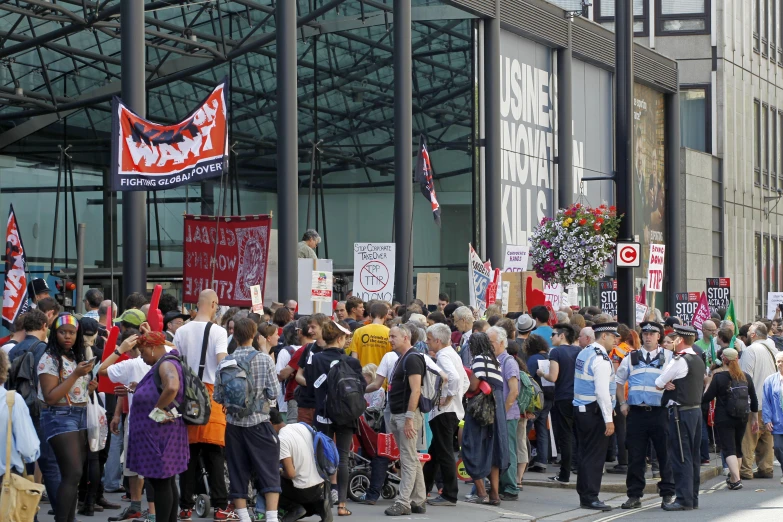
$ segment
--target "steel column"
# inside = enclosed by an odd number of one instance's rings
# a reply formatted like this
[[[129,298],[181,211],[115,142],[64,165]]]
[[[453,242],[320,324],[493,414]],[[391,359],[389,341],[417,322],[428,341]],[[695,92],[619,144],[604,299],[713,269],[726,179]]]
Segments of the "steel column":
[[[633,12],[632,3],[625,0],[615,0],[615,31],[616,53],[615,92],[616,107],[615,114],[615,133],[616,205],[618,214],[624,214],[619,231],[619,239],[630,240],[634,237],[633,202],[633,184],[632,177],[634,172],[633,149],[633,90],[634,86],[633,59]],[[632,268],[617,268],[618,297],[617,308],[619,321],[633,328],[635,324],[634,281],[634,272]]]
[[[411,32],[411,0],[393,0],[393,20],[394,115],[394,153],[395,171],[394,222],[396,250],[395,296],[398,301],[408,304],[413,298],[412,224],[413,220],[412,151],[412,55]]]
[[[500,1],[496,0],[496,17],[484,20],[484,80],[485,88],[484,101],[485,137],[485,193],[486,223],[486,257],[497,267],[502,265],[504,257],[502,215],[501,209],[502,197],[501,181],[502,173],[501,135],[500,82]]]
[[[276,28],[277,98],[278,102],[277,119],[278,199],[278,264],[279,268],[278,291],[278,300],[282,302],[291,299],[297,299],[298,293],[297,273],[298,269],[297,253],[298,227],[298,176],[297,67],[297,25],[296,2],[286,1],[278,1],[275,6]]]
[[[558,199],[560,208],[565,208],[571,205],[574,201],[573,137],[572,57],[572,50],[570,46],[557,50],[557,56],[558,120]],[[569,33],[571,26],[571,22],[569,22]]]
[[[133,111],[144,118],[146,114],[145,65],[146,61],[145,44],[144,0],[126,0],[121,3],[121,22],[122,26],[121,41],[121,89],[123,102]],[[146,193],[142,191],[135,192],[123,192],[122,197],[123,209],[122,224],[123,298],[134,292],[146,293]]]
[[[685,266],[686,260],[683,254],[683,230],[685,226],[685,216],[683,190],[680,172],[680,152],[681,148],[680,135],[680,106],[678,93],[665,95],[666,111],[665,134],[665,175],[666,199],[665,203],[667,223],[667,244],[672,246],[666,250],[665,277],[668,288],[668,298],[665,304],[668,310],[673,314],[675,309],[675,292],[687,292],[685,272]]]

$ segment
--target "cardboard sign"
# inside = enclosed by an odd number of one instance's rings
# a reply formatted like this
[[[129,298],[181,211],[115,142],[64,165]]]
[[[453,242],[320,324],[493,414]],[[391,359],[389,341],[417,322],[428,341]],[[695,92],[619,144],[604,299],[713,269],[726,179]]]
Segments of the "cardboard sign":
[[[473,247],[469,243],[469,281],[470,299],[471,305],[479,311],[479,316],[483,315],[487,307],[487,301],[486,297],[487,291],[492,279],[491,270],[483,263]]]
[[[701,330],[704,322],[710,319],[711,315],[706,294],[707,293],[702,292],[699,299],[696,310],[694,314],[691,322],[693,327],[697,329],[697,330]]]
[[[603,312],[608,314],[613,317],[617,317],[617,283],[616,279],[611,279],[609,280],[604,280],[599,282],[599,287],[600,307]]]
[[[768,306],[767,309],[767,319],[771,320],[774,319],[776,311],[779,305],[783,304],[783,292],[768,292],[767,297]]]
[[[354,258],[353,295],[360,298],[366,302],[373,300],[379,300],[393,302],[394,290],[395,264],[395,243],[354,243]]]
[[[661,244],[651,244],[647,278],[648,283],[647,291],[654,292],[662,292],[664,259],[665,255],[665,245]]]
[[[730,285],[730,278],[706,278],[706,290],[709,307],[712,312],[716,312],[720,309],[726,310],[728,307],[731,300]]]
[[[527,270],[529,255],[530,250],[528,246],[519,246],[507,245],[506,248],[503,268],[503,272],[522,272]]]
[[[183,277],[183,303],[196,303],[202,290],[212,288],[217,294],[221,305],[251,307],[250,286],[260,285],[263,294],[266,278],[269,234],[271,226],[271,218],[267,215],[237,216],[230,217],[201,216],[185,215],[184,220]]]
[[[229,124],[226,100],[231,98],[228,94],[228,82],[226,77],[195,110],[181,122],[171,125],[153,123],[139,116],[125,106],[119,98],[114,97],[112,104],[112,150],[111,179],[112,191],[144,191],[168,189],[197,181],[220,176],[227,171],[229,158],[228,135]]]
[[[320,302],[331,303],[333,291],[333,276],[332,272],[320,271],[316,270],[312,272],[311,297],[311,301],[316,302]]]
[[[675,306],[674,315],[683,320],[683,324],[692,324],[693,317],[696,311],[700,297],[700,292],[686,292],[684,293],[675,293]]]
[[[427,305],[435,305],[438,303],[438,299],[440,287],[440,273],[417,273],[417,283],[416,298],[421,300]]]
[[[533,289],[544,291],[544,281],[538,277],[534,271],[527,272],[503,272],[501,275],[501,281],[509,284],[508,297],[503,296],[504,307],[508,307],[508,312],[522,312],[527,309],[525,292],[528,279],[532,279],[532,283]],[[508,302],[506,306],[506,299]]]
[[[251,310],[253,313],[257,313],[261,314],[263,311],[263,300],[262,293],[260,285],[254,285],[250,287],[251,297]]]

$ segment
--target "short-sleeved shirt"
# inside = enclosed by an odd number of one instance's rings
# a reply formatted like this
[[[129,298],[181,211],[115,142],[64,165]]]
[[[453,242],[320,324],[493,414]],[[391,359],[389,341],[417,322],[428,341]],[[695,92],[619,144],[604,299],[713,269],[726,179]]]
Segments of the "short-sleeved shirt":
[[[285,425],[278,433],[280,445],[279,457],[281,461],[287,458],[291,458],[296,474],[292,481],[296,489],[306,489],[321,484],[323,480],[318,473],[314,455],[313,435],[309,429],[300,423]]]
[[[473,374],[477,379],[484,380],[490,384],[495,389],[503,389],[503,378],[499,366],[489,357],[483,355],[479,355],[473,358],[473,363],[471,367]]]
[[[576,360],[581,350],[580,346],[568,345],[563,345],[553,348],[550,352],[549,357],[550,361],[557,362],[559,367],[558,377],[555,383],[554,400],[556,401],[565,400],[572,401],[574,397],[574,380]]]
[[[513,356],[505,352],[498,356],[498,360],[501,364],[501,370],[503,378],[503,393],[504,401],[508,399],[511,389],[509,385],[511,379],[516,379],[516,386],[519,387],[520,370],[519,366]],[[520,412],[518,402],[515,400],[510,409],[506,411],[506,420],[514,420],[520,418]]]
[[[182,356],[193,371],[198,375],[205,330],[207,323],[202,321],[190,321],[177,329],[174,339],[174,343],[177,350]],[[228,354],[227,330],[214,323],[210,329],[202,381],[206,384],[214,384],[217,365],[217,354]]]
[[[356,351],[360,363],[362,367],[371,364],[379,365],[384,355],[391,351],[391,346],[389,342],[389,328],[381,324],[370,324],[355,330],[350,346],[348,350],[348,354]]]
[[[547,326],[540,326],[536,327],[533,333],[543,338],[551,348],[552,346],[552,338],[553,330],[550,326],[546,325]]]
[[[47,374],[52,375],[64,381],[74,372],[78,365],[75,361],[62,357],[62,376],[59,371],[57,359],[48,352],[39,360],[37,375]],[[78,403],[86,403],[88,400],[88,385],[90,381],[90,375],[88,374],[77,379],[67,395],[67,401],[64,396],[57,404]],[[39,379],[38,390],[38,396],[40,400],[45,402]]]
[[[411,391],[408,379],[411,375],[419,375],[424,376],[426,371],[426,364],[423,356],[417,353],[411,349],[404,355],[402,360],[397,363],[390,379],[389,401],[391,414],[406,414]]]
[[[145,363],[140,356],[135,358],[116,362],[107,368],[107,376],[112,382],[129,386],[132,382],[139,383],[150,370],[151,366]],[[132,405],[134,394],[127,394],[127,402],[129,411]]]

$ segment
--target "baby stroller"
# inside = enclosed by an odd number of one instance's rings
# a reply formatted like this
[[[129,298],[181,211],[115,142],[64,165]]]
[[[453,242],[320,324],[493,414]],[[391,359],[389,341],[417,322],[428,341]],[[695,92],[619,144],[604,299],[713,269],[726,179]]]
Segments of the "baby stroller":
[[[368,410],[359,419],[358,435],[354,435],[354,442],[350,456],[351,462],[351,467],[348,490],[348,497],[356,503],[370,486],[371,474],[371,460],[378,456],[386,457],[390,459],[385,479],[381,492],[381,497],[385,499],[392,499],[397,496],[400,480],[399,476],[395,473],[396,469],[396,462],[399,458],[399,454],[384,454],[384,450],[378,447],[378,434],[377,430],[382,425],[383,415],[382,411]]]
[[[197,492],[194,509],[196,515],[200,518],[209,518],[212,506],[209,486],[208,473],[204,464],[203,457],[199,456],[199,471]],[[251,478],[248,490],[248,497],[247,501],[249,506],[254,506],[256,501],[256,492],[253,478]],[[228,488],[230,483],[229,478],[227,463],[224,463],[224,479]]]

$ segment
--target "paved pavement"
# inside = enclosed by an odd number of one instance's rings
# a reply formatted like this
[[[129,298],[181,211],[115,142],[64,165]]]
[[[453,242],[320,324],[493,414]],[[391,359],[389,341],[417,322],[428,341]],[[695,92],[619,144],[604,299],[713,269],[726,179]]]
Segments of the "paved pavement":
[[[601,499],[616,509],[607,513],[599,513],[579,508],[576,492],[571,489],[546,487],[531,485],[535,479],[544,479],[554,473],[555,466],[550,466],[551,474],[526,474],[526,483],[518,501],[504,502],[499,506],[482,506],[461,502],[455,507],[429,508],[426,514],[398,518],[402,520],[413,520],[439,522],[455,522],[455,517],[472,522],[504,522],[512,520],[537,520],[549,522],[567,522],[576,520],[587,522],[608,522],[624,518],[633,522],[659,520],[663,517],[676,517],[678,521],[701,522],[706,519],[712,522],[736,522],[751,520],[755,522],[778,522],[783,520],[783,486],[780,482],[781,470],[775,466],[775,479],[760,479],[745,481],[744,489],[737,491],[726,490],[725,479],[721,474],[702,482],[700,510],[665,514],[660,508],[660,498],[654,495],[646,495],[643,501],[643,508],[638,510],[623,510],[618,507],[626,500],[625,494],[616,489],[626,480],[623,475],[604,474]],[[367,506],[348,502],[353,513],[350,522],[368,522],[386,519],[383,512],[393,501],[380,501],[376,506]],[[76,516],[80,522],[103,521],[119,511],[106,511],[93,517]],[[42,504],[39,522],[53,522],[53,517],[45,512],[50,508],[49,504]],[[470,485],[461,483],[460,488],[461,499],[470,492]],[[110,500],[119,503],[119,494],[110,494]],[[706,470],[710,471],[711,467],[702,467],[704,479]],[[194,522],[208,519],[194,518]],[[317,518],[307,519],[317,522]],[[575,485],[576,477],[571,482]]]

